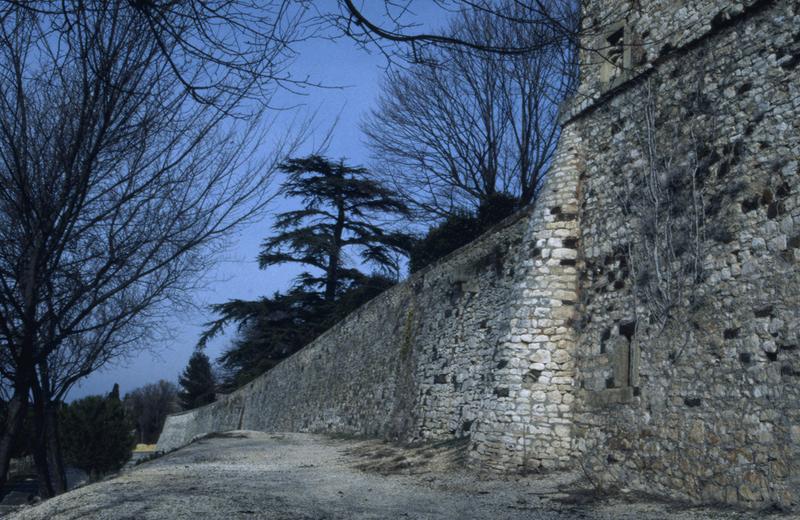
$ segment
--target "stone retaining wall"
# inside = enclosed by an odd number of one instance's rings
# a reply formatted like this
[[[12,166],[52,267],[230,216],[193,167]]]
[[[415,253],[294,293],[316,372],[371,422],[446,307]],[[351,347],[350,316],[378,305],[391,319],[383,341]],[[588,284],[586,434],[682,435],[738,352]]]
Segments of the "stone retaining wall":
[[[571,328],[577,297],[577,174],[574,138],[562,138],[552,172],[535,209],[516,215],[475,241],[374,299],[296,354],[256,380],[204,408],[168,417],[157,449],[173,449],[204,433],[241,428],[268,431],[333,432],[383,437],[405,441],[471,436],[473,461],[493,468],[551,468],[569,465],[574,335]]]

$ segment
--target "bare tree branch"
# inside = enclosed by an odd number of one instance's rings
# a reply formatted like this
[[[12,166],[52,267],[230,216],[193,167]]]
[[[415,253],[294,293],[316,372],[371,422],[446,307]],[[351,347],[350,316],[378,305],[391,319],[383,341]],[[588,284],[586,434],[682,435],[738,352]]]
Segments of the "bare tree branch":
[[[378,165],[376,169],[402,193],[424,218],[446,216],[465,209],[473,210],[497,194],[511,194],[522,206],[534,200],[551,160],[560,131],[558,117],[559,105],[574,89],[576,77],[574,73],[575,50],[556,45],[521,55],[505,56],[474,53],[459,47],[445,47],[429,52],[427,61],[412,66],[406,71],[394,71],[388,76],[378,107],[363,126]],[[514,46],[521,42],[544,41],[530,26],[521,26],[490,17],[479,11],[461,14],[449,29],[454,38],[491,43],[499,47]],[[565,67],[565,63],[572,63],[572,69]]]
[[[297,128],[282,136],[271,136],[273,150],[257,151],[272,123],[266,116],[267,97],[257,104],[246,101],[270,81],[273,89],[284,77],[277,75],[297,27],[291,20],[285,33],[286,1],[273,14],[279,17],[269,35],[250,33],[251,11],[235,11],[238,2],[62,2],[59,11],[48,11],[49,2],[1,4],[0,47],[0,222],[0,340],[3,346],[1,372],[13,389],[14,414],[24,410],[31,391],[38,411],[49,413],[75,383],[104,365],[151,345],[155,326],[170,305],[195,286],[236,228],[259,216],[276,194],[269,183],[281,159],[295,150],[307,127]],[[62,489],[56,433],[40,430],[37,461],[49,494]],[[235,29],[219,27],[222,22],[240,23],[242,34],[253,36],[257,51],[237,47]],[[5,477],[8,453],[6,440],[15,433],[8,427],[0,443],[0,476]]]

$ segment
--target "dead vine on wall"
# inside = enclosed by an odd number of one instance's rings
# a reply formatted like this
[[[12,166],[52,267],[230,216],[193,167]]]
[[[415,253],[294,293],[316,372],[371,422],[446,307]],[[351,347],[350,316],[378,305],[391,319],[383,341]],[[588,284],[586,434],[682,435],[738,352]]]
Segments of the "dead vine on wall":
[[[624,179],[620,203],[626,218],[628,240],[627,259],[631,273],[637,329],[643,324],[642,316],[659,333],[671,322],[685,323],[683,319],[687,313],[701,304],[702,294],[698,289],[704,277],[703,260],[705,256],[707,179],[710,167],[719,157],[712,148],[716,126],[714,115],[705,104],[700,83],[688,104],[688,118],[686,111],[657,109],[664,102],[657,99],[657,87],[650,78],[645,85],[643,102],[638,119],[630,122],[636,145],[626,164],[620,159]],[[685,339],[673,355],[673,360],[679,358],[684,348],[691,340],[693,332],[690,327],[685,329]]]

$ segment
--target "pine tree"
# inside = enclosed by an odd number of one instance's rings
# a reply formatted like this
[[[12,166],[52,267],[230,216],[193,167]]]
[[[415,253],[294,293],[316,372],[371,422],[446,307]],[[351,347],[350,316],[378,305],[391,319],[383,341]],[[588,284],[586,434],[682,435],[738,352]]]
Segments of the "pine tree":
[[[119,383],[115,383],[108,397],[113,400],[117,401],[121,400],[120,399]]]
[[[210,362],[208,356],[199,351],[195,351],[190,358],[186,368],[179,379],[179,384],[182,390],[178,394],[179,399],[184,410],[196,408],[210,403],[215,400],[215,382]]]
[[[285,294],[279,294],[253,302],[234,301],[215,307],[227,314],[240,316],[239,336],[218,360],[224,371],[224,376],[221,385],[225,390],[232,390],[248,382],[276,365],[282,360],[296,352],[345,316],[393,285],[396,280],[376,275],[366,276],[357,286],[348,288],[332,303],[327,302],[318,294],[304,292],[298,287]]]
[[[408,208],[394,193],[378,182],[367,177],[367,169],[345,165],[343,160],[336,162],[318,155],[290,159],[279,167],[288,176],[282,187],[284,195],[301,198],[304,208],[279,214],[274,225],[277,234],[264,241],[258,259],[261,268],[288,262],[298,263],[317,268],[322,274],[302,273],[297,282],[306,290],[318,290],[326,301],[333,301],[346,288],[361,281],[364,276],[359,270],[347,265],[345,251],[351,249],[356,251],[362,263],[372,265],[385,272],[399,275],[399,257],[407,252],[410,238],[404,234],[385,230],[380,220],[408,215]]]
[[[230,322],[239,323],[239,337],[219,360],[226,372],[225,388],[239,386],[272,367],[304,346],[347,314],[392,285],[399,275],[401,256],[406,255],[412,243],[411,236],[393,230],[387,221],[408,215],[408,208],[393,192],[371,178],[364,168],[347,165],[343,160],[336,162],[317,154],[288,160],[279,167],[288,177],[281,187],[285,195],[302,199],[302,209],[277,214],[274,229],[276,234],[263,242],[259,260],[261,269],[287,262],[301,263],[310,269],[302,273],[291,291],[253,301],[235,300],[212,306],[213,311],[221,318],[208,324],[198,343],[200,349]],[[362,262],[378,269],[379,273],[365,274],[346,260],[355,255]]]
[[[63,407],[61,414],[61,437],[65,458],[70,464],[87,471],[93,478],[121,468],[129,458],[134,441],[133,425],[127,416],[119,396],[119,389],[116,383],[112,392],[105,396],[88,396]]]

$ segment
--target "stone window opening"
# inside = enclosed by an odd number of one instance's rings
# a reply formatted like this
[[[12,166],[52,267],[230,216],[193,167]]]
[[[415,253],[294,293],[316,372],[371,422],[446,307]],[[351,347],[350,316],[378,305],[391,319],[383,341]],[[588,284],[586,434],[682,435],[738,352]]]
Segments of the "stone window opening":
[[[635,340],[636,332],[636,320],[618,323],[618,343],[614,358],[615,375],[619,374],[619,387],[637,387],[639,383],[638,372],[639,359],[638,354],[638,346]]]
[[[638,345],[634,338],[635,334],[635,321],[619,323],[617,333],[612,333],[611,338],[607,342],[605,353],[608,357],[608,365],[611,370],[605,382],[605,389],[598,392],[593,396],[597,403],[609,404],[614,403],[630,403],[635,396],[640,395],[639,382],[639,372],[640,354]]]
[[[607,32],[601,43],[601,55],[602,61],[600,73],[601,82],[608,88],[616,86],[626,79],[631,68],[631,50],[629,30],[624,22],[619,22],[611,26]]]
[[[608,49],[606,57],[610,65],[616,69],[623,67],[624,43],[624,27],[622,27],[609,36],[607,37]]]

